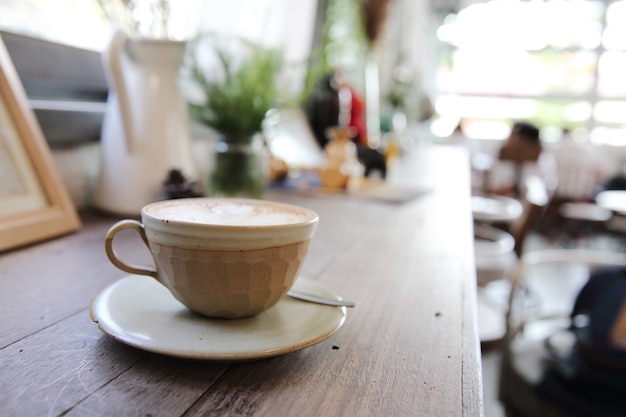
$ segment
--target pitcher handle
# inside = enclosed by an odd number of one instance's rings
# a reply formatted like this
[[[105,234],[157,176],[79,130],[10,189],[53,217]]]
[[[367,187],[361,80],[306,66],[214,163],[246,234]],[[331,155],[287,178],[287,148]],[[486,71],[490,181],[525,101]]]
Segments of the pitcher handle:
[[[139,234],[147,248],[149,249],[149,245],[143,224],[135,220],[127,219],[116,223],[107,231],[105,238],[105,251],[108,258],[112,264],[122,271],[132,274],[149,276],[158,280],[158,276],[156,271],[144,267],[127,264],[119,258],[113,247],[113,240],[115,235],[120,231],[126,229],[130,229],[134,230]]]
[[[128,36],[120,29],[116,27],[102,56],[104,66],[109,70],[110,78],[109,83],[115,92],[117,97],[119,111],[125,138],[126,149],[129,154],[133,154],[134,132],[131,115],[132,109],[130,103],[130,98],[124,77],[121,60],[122,54],[126,54],[125,50],[128,40]]]

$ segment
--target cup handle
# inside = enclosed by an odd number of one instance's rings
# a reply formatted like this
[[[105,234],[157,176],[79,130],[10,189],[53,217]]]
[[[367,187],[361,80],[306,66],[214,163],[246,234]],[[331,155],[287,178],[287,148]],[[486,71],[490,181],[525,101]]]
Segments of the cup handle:
[[[158,279],[157,272],[143,267],[130,265],[122,261],[117,255],[113,247],[113,240],[115,235],[120,231],[124,229],[133,229],[139,234],[147,248],[149,249],[149,245],[143,224],[135,220],[127,219],[116,223],[107,231],[105,238],[105,251],[108,258],[112,264],[122,271],[138,275],[146,275]]]

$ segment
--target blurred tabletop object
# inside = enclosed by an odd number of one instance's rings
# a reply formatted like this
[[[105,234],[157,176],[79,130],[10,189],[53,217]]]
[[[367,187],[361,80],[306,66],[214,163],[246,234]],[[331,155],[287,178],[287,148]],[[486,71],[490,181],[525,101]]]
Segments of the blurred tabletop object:
[[[521,216],[523,209],[521,202],[515,199],[503,196],[493,195],[472,195],[471,200],[471,204],[473,219],[477,221],[489,223],[494,222],[509,222],[518,218]]]
[[[337,332],[313,345],[293,352],[248,362],[200,361],[150,352],[122,343],[102,333],[90,317],[90,303],[98,294],[125,276],[106,260],[103,244],[105,231],[118,219],[91,212],[82,213],[83,229],[76,234],[0,254],[0,303],[3,317],[0,326],[0,416],[210,416],[444,416],[483,416],[480,355],[476,319],[476,280],[474,264],[468,157],[462,149],[432,147],[401,155],[387,179],[395,185],[428,184],[431,191],[399,204],[342,194],[318,196],[269,190],[266,197],[315,209],[321,220],[300,275],[331,289],[345,299],[355,301]],[[150,263],[149,255],[135,234],[117,236],[116,245],[134,263]],[[221,321],[223,327],[236,326],[237,322]],[[210,347],[211,337],[203,338]]]
[[[608,190],[600,192],[596,196],[596,204],[599,206],[612,211],[618,214],[622,215],[626,215],[626,190]]]

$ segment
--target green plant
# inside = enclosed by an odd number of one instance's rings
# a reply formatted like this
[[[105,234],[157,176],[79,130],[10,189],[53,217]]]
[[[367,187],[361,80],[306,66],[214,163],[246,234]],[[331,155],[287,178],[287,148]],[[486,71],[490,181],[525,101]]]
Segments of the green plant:
[[[190,113],[192,118],[218,131],[230,136],[243,138],[261,130],[262,124],[266,114],[276,103],[279,88],[278,75],[282,65],[282,56],[279,50],[267,49],[241,40],[244,47],[243,56],[237,56],[231,51],[220,45],[215,45],[216,68],[202,69],[198,61],[198,54],[193,52],[190,65],[190,75],[204,93],[204,101],[200,103],[190,103]],[[192,49],[204,47],[204,43],[199,42],[192,44]]]

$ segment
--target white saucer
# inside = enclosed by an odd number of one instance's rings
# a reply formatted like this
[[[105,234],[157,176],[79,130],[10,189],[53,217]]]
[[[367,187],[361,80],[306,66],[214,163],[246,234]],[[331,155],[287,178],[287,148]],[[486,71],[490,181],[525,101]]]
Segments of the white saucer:
[[[187,359],[235,361],[258,359],[289,353],[317,344],[334,334],[344,323],[346,315],[346,307],[331,307],[284,297],[277,305],[254,317],[234,320],[216,319],[207,318],[193,313],[174,298],[165,287],[152,278],[144,276],[130,275],[112,284],[99,293],[91,304],[90,313],[92,319],[104,333],[125,344],[148,351]],[[318,282],[300,278],[294,284],[294,289],[334,299],[342,298]]]

